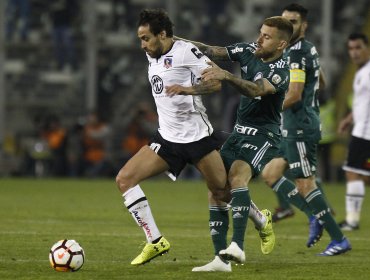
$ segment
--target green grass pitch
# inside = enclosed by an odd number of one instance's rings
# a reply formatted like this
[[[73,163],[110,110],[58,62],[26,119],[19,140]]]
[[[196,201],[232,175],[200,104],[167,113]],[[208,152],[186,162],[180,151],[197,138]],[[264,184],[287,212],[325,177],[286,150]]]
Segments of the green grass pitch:
[[[364,201],[360,231],[346,233],[352,244],[353,250],[346,254],[334,257],[319,257],[315,255],[323,250],[329,242],[328,236],[325,232],[323,238],[316,247],[309,249],[305,247],[308,230],[307,218],[297,211],[294,217],[278,223],[274,227],[277,240],[275,250],[269,255],[262,255],[257,232],[249,221],[246,237],[245,248],[247,261],[244,266],[233,266],[233,273],[197,273],[191,272],[192,267],[202,265],[213,259],[213,250],[208,230],[208,211],[206,187],[203,181],[184,181],[172,182],[164,178],[143,182],[142,187],[149,201],[161,233],[171,242],[171,249],[169,253],[142,266],[134,267],[130,265],[131,260],[141,251],[141,245],[145,238],[143,231],[137,226],[123,205],[121,196],[116,188],[114,180],[30,179],[0,179],[0,279],[53,279],[178,279],[329,279],[370,279],[370,203],[368,197]],[[73,273],[56,272],[49,266],[48,255],[50,247],[57,241],[64,238],[77,240],[85,250],[87,260],[80,271]],[[250,185],[251,196],[260,208],[272,208],[277,205],[272,191],[260,182],[256,181]],[[344,183],[324,186],[327,195],[336,211],[337,220],[344,218]]]

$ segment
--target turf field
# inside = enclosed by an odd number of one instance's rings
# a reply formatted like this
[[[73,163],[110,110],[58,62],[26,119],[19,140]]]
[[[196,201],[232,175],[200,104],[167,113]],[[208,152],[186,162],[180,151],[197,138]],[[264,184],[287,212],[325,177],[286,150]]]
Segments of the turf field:
[[[141,244],[145,239],[144,234],[136,224],[123,206],[122,200],[113,180],[0,179],[0,279],[152,279],[326,279],[370,279],[370,199],[364,201],[361,230],[347,233],[354,249],[345,255],[333,257],[319,257],[315,255],[324,249],[329,241],[327,233],[316,247],[309,249],[305,247],[308,229],[307,220],[300,212],[295,217],[275,224],[277,244],[271,255],[264,256],[260,253],[258,236],[250,221],[246,239],[246,251],[247,263],[243,266],[233,266],[232,274],[218,273],[191,273],[192,267],[202,265],[213,259],[213,250],[208,231],[208,211],[205,185],[200,181],[180,181],[174,183],[166,179],[147,181],[141,185],[149,200],[159,228],[172,245],[169,254],[162,256],[143,266],[133,268],[129,263],[141,250]],[[86,262],[80,271],[73,273],[54,272],[49,265],[48,254],[51,245],[57,241],[64,238],[77,240],[85,250]],[[257,181],[250,188],[253,199],[261,208],[277,206],[272,191]],[[325,185],[326,193],[336,211],[338,220],[344,217],[344,195],[345,189],[343,185]]]

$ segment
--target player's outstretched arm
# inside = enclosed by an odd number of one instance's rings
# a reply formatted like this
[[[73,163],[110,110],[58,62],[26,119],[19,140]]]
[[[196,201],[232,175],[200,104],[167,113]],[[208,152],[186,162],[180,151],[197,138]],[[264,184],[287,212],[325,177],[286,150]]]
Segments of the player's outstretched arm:
[[[165,87],[166,91],[166,94],[171,97],[177,95],[204,95],[216,92],[219,92],[221,89],[221,82],[216,80],[212,80],[210,81],[203,81],[200,83],[189,87],[185,87],[177,84]]]
[[[212,60],[225,61],[230,60],[229,56],[225,47],[207,45],[203,43],[182,38],[176,36],[172,37],[176,40],[180,40],[192,43],[193,44],[202,52],[208,57]]]
[[[252,98],[265,95],[270,94],[275,92],[275,88],[265,79],[260,79],[254,82],[248,81],[238,77],[223,69],[222,69],[213,62],[206,62],[212,66],[212,67],[205,69],[202,75],[202,80],[207,81],[217,80],[220,81],[225,81],[231,84],[235,88],[239,91],[239,93],[245,96]]]

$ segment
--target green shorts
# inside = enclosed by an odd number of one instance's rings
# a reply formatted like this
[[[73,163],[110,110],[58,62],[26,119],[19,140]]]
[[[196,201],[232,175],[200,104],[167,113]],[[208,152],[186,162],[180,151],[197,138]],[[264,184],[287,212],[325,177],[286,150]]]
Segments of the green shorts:
[[[234,131],[229,137],[226,141],[222,147],[220,152],[226,169],[228,172],[234,160],[241,160],[249,164],[252,170],[253,176],[254,177],[258,176],[269,161],[277,156],[279,149],[279,145],[280,139],[277,138],[275,139],[263,134],[247,135],[238,133]]]
[[[281,143],[280,151],[279,152],[279,156],[287,160],[289,164],[290,172],[293,178],[306,178],[315,175],[316,171],[317,161],[317,141],[308,141],[303,139],[289,138],[284,138],[283,136]]]

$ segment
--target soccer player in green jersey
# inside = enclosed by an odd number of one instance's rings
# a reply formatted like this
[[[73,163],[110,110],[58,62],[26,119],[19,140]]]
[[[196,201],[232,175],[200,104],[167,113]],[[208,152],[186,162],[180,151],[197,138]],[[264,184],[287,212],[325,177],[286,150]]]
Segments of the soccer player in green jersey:
[[[306,213],[310,220],[310,234],[307,243],[307,247],[312,247],[321,238],[323,227],[328,232],[332,241],[320,255],[325,256],[332,256],[344,253],[351,249],[351,245],[344,236],[334,219],[326,202],[321,192],[317,187],[315,181],[317,145],[321,137],[321,131],[317,93],[319,88],[320,66],[318,53],[314,45],[305,39],[305,33],[307,26],[307,9],[298,4],[291,4],[284,8],[282,16],[287,19],[293,24],[294,30],[290,45],[286,50],[285,55],[288,61],[290,69],[290,82],[289,89],[284,102],[283,109],[282,137],[280,156],[272,160],[263,171],[262,176],[266,182],[275,192],[286,197],[289,202]],[[283,176],[284,171],[289,168],[295,184]]]
[[[240,263],[245,263],[244,238],[249,212],[255,210],[250,198],[248,187],[250,180],[260,174],[266,164],[276,156],[279,149],[281,118],[280,114],[289,83],[289,69],[286,61],[283,57],[283,52],[290,40],[293,30],[292,23],[280,16],[265,19],[260,30],[258,41],[251,43],[238,43],[225,47],[210,46],[197,42],[192,42],[211,59],[220,60],[229,60],[239,62],[242,72],[242,78],[238,77],[210,62],[212,67],[206,69],[201,76],[204,81],[215,80],[225,81],[233,86],[241,95],[234,130],[221,149],[221,153],[228,175],[228,182],[231,188],[232,199],[229,204],[231,208],[233,224],[233,232],[231,244],[227,247],[226,237],[229,223],[228,208],[226,204],[215,199],[210,194],[210,231],[215,251],[215,259],[206,265],[194,268],[193,271],[231,271],[230,260]],[[272,240],[271,213],[267,210],[261,210],[262,214],[267,218],[266,226],[259,231],[262,242],[273,247],[274,237]],[[175,86],[170,91],[169,95],[188,94]],[[269,252],[270,247],[266,251],[262,250],[264,254]]]

